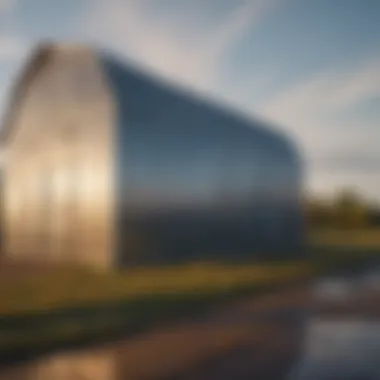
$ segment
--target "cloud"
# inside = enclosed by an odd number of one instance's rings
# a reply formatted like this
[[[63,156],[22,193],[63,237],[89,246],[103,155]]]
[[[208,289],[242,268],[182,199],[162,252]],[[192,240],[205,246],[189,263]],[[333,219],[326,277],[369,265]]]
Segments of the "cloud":
[[[322,72],[307,80],[286,88],[260,107],[259,112],[267,118],[285,127],[293,133],[306,155],[305,159],[308,166],[310,183],[317,188],[341,186],[346,181],[351,181],[345,184],[356,185],[360,183],[363,192],[368,193],[365,183],[372,183],[372,188],[380,189],[380,179],[376,180],[376,187],[370,180],[362,181],[364,173],[371,179],[380,169],[380,130],[377,123],[371,122],[358,118],[345,121],[344,114],[354,106],[378,96],[380,92],[380,56],[369,59],[356,67]]]
[[[7,13],[15,8],[16,4],[17,4],[17,0],[0,0],[0,15],[3,13]]]
[[[203,47],[203,53],[205,57],[205,61],[209,60],[214,61],[227,49],[228,49],[245,30],[256,23],[259,23],[269,10],[275,7],[279,3],[272,0],[257,0],[255,1],[246,1],[246,3],[241,6],[236,8],[232,14],[228,15],[222,24],[218,26],[214,32],[210,34],[210,35]]]
[[[378,58],[365,63],[360,69],[353,73],[345,80],[341,80],[335,93],[331,94],[329,98],[330,103],[330,107],[339,108],[337,109],[347,108],[375,96],[380,95],[380,58]]]
[[[112,48],[119,52],[159,71],[164,75],[171,75],[176,79],[183,72],[187,79],[191,80],[201,76],[200,66],[193,51],[189,51],[182,45],[178,34],[169,32],[166,26],[145,16],[141,2],[131,0],[123,2],[118,0],[112,0],[108,3],[98,0],[88,14],[84,23],[86,29],[85,34],[97,42]]]
[[[277,4],[278,0],[249,0],[236,7],[234,11],[227,15],[223,21],[216,25],[210,25],[209,30],[202,30],[201,34],[197,29],[197,18],[195,17],[190,28],[178,27],[178,22],[166,19],[162,21],[159,16],[151,17],[147,11],[148,2],[133,0],[97,0],[92,6],[84,21],[87,36],[106,44],[148,66],[160,73],[170,78],[199,89],[210,89],[214,85],[217,75],[219,59],[248,28],[261,21],[267,12]],[[189,34],[194,34],[198,38],[189,38]],[[198,12],[206,12],[206,9],[199,8]],[[189,22],[183,24],[189,26]]]
[[[305,133],[301,131],[298,135],[302,135],[299,141],[303,141],[303,151],[306,152],[307,181],[309,186],[316,191],[330,191],[334,188],[348,186],[357,188],[364,195],[379,199],[380,189],[380,179],[378,174],[380,170],[380,150],[378,142],[380,139],[380,131],[377,126],[363,123],[357,123],[355,127],[351,124],[345,131],[344,125],[332,124],[329,130],[322,132],[318,132],[318,125],[314,126],[315,130],[309,130]]]
[[[352,152],[348,152],[347,154],[341,154],[339,153],[331,155],[330,156],[326,155],[320,158],[316,163],[319,169],[331,172],[353,172],[370,173],[376,174],[379,172],[380,164],[380,152],[375,153],[365,152],[360,152],[356,153]]]
[[[299,136],[312,152],[316,151],[339,149],[343,146],[353,148],[362,139],[368,144],[368,139],[361,130],[366,129],[373,139],[376,135],[379,139],[380,131],[374,126],[360,126],[359,122],[354,120],[345,122],[339,120],[345,112],[355,105],[370,99],[380,94],[380,58],[371,60],[354,69],[320,73],[306,81],[293,85],[275,96],[259,108],[259,112],[269,119],[286,126]]]
[[[369,199],[379,203],[380,182],[375,172],[360,172],[362,171],[354,172],[345,171],[325,170],[319,172],[315,172],[314,175],[309,178],[307,185],[308,190],[322,194],[331,195],[332,190],[341,189],[348,186],[358,191]]]
[[[12,35],[0,35],[0,61],[19,59],[25,54],[28,48],[27,42],[23,39],[19,37]]]
[[[308,80],[292,86],[276,96],[261,108],[261,112],[273,118],[279,118],[286,122],[299,124],[303,120],[330,114],[341,112],[358,103],[380,94],[380,57],[363,63],[360,67],[353,69],[327,72],[323,72]]]
[[[25,50],[25,44],[21,38],[3,31],[8,29],[7,27],[11,19],[9,15],[15,8],[19,0],[0,0],[0,26],[3,26],[2,30],[0,30],[0,62],[6,60],[11,60],[19,58]]]
[[[364,125],[358,119],[343,123],[341,116],[353,106],[380,94],[380,56],[374,56],[358,65],[342,67],[323,72],[292,85],[271,97],[262,105],[256,100],[252,101],[257,88],[272,87],[277,74],[282,72],[283,68],[268,67],[268,72],[261,72],[261,78],[254,76],[242,84],[239,76],[220,91],[218,95],[234,105],[259,114],[290,131],[306,155],[306,161],[310,168],[309,181],[320,187],[321,182],[328,181],[331,186],[355,179],[355,174],[367,167],[368,176],[373,175],[373,169],[377,164],[379,135],[378,126]],[[242,2],[217,22],[204,22],[208,10],[200,6],[197,11],[203,20],[198,23],[194,9],[189,13],[194,20],[184,19],[184,15],[173,16],[179,9],[171,10],[171,15],[164,17],[158,12],[150,12],[148,0],[94,0],[83,21],[86,36],[144,64],[167,77],[200,90],[211,91],[217,87],[221,75],[220,64],[235,42],[248,31],[263,21],[270,12],[285,2],[280,0],[258,0]],[[335,178],[328,170],[335,168]],[[338,176],[339,170],[347,174]],[[369,180],[362,183],[373,183]]]

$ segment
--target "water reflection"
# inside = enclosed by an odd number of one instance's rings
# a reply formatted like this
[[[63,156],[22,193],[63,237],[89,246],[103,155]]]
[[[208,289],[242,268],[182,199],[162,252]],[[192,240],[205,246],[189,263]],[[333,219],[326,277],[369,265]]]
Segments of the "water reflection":
[[[46,357],[33,363],[9,369],[0,374],[0,380],[117,380],[116,365],[114,352],[107,350],[80,352],[63,353]]]
[[[290,377],[293,380],[311,380],[315,379],[322,380],[339,379],[354,380],[365,379],[380,379],[380,323],[363,320],[326,320],[316,318],[310,322],[306,342],[304,357],[296,367]]]
[[[59,380],[112,380],[116,379],[116,369],[114,355],[109,351],[103,351],[99,352],[70,354],[54,356],[43,361],[37,364],[34,369],[34,375],[33,380],[46,380],[50,379]]]
[[[380,291],[380,269],[374,269],[369,272],[361,278],[360,285],[366,289],[372,290],[375,291]]]
[[[314,316],[308,321],[306,330],[303,354],[288,377],[289,380],[329,380],[342,379],[349,380],[380,379],[380,321],[379,317],[380,301],[379,285],[380,281],[380,274],[378,270],[372,270],[363,275],[339,278],[326,278],[318,282],[315,287],[315,294],[314,305],[318,305]]]
[[[313,297],[303,291],[289,294],[287,300],[283,297],[267,300],[261,307],[256,301],[239,306],[235,309],[217,313],[201,320],[197,320],[174,329],[160,331],[112,345],[103,349],[63,353],[44,358],[37,362],[5,372],[0,372],[0,380],[105,380],[174,378],[191,380],[212,379],[222,380],[255,378],[299,380],[366,379],[380,379],[380,321],[378,311],[380,307],[380,294],[377,287],[379,282],[378,272],[372,271],[365,276],[340,278],[336,277],[321,279],[314,287]]]
[[[341,301],[350,297],[351,297],[355,290],[355,279],[344,279],[331,277],[333,278],[324,278],[315,285],[314,294],[317,299],[322,300]]]

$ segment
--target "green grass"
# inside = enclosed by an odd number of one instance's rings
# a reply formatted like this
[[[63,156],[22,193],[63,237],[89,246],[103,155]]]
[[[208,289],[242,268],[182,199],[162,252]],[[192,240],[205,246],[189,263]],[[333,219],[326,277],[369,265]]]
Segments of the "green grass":
[[[36,350],[77,341],[86,341],[104,337],[113,332],[120,331],[130,332],[149,327],[165,321],[195,314],[220,302],[270,289],[277,286],[310,277],[309,266],[304,262],[232,265],[223,265],[215,263],[201,263],[190,265],[154,268],[137,268],[128,271],[115,273],[98,273],[87,270],[76,269],[56,270],[48,274],[21,278],[4,278],[0,280],[0,352],[6,353],[5,357],[22,352],[32,352]]]
[[[102,339],[113,332],[132,332],[171,320],[198,313],[220,302],[224,302],[245,295],[264,291],[315,275],[342,270],[354,270],[376,258],[380,258],[380,229],[353,231],[331,230],[315,231],[310,234],[310,244],[307,261],[280,263],[273,262],[224,265],[217,263],[196,263],[187,265],[152,268],[136,268],[121,272],[100,273],[81,268],[70,268],[55,270],[43,275],[9,278],[0,278],[0,353],[5,352],[12,356],[16,352],[32,352],[36,350],[77,341]]]
[[[132,299],[141,297],[151,294],[159,294],[178,293],[190,291],[200,292],[209,291],[222,291],[226,289],[249,285],[278,282],[302,275],[308,271],[306,263],[279,263],[228,265],[224,265],[216,263],[195,263],[190,265],[174,266],[155,268],[141,268],[115,273],[98,273],[88,270],[70,268],[66,270],[53,271],[49,274],[12,278],[0,278],[0,315],[6,315],[35,312],[47,310],[64,308],[123,299]],[[380,251],[380,228],[363,230],[334,230],[314,231],[310,233],[310,249],[309,253],[312,266],[319,265],[321,261],[342,261],[350,259],[356,255],[367,256],[376,250]]]
[[[358,272],[371,265],[379,265],[380,255],[380,228],[352,229],[337,229],[328,228],[324,229],[311,231],[309,235],[309,252],[310,262],[315,274],[347,272]]]
[[[380,227],[375,228],[359,229],[335,229],[315,230],[310,233],[310,242],[312,246],[323,246],[332,248],[337,247],[355,249],[380,249]]]
[[[153,268],[137,268],[123,272],[111,273],[98,273],[87,270],[57,270],[45,275],[31,276],[23,278],[6,278],[0,279],[0,315],[8,315],[41,311],[110,301],[140,298],[154,294],[165,294],[191,292],[218,292],[243,286],[273,283],[285,281],[296,277],[305,275],[308,269],[307,264],[302,262],[292,263],[253,264],[239,265],[225,265],[214,263],[201,263],[189,265]]]
[[[90,307],[83,307],[76,309],[56,310],[54,314],[42,313],[37,315],[17,318],[7,325],[6,320],[0,318],[0,352],[4,353],[4,357],[36,352],[40,350],[64,346],[68,344],[95,342],[114,336],[118,338],[129,333],[138,332],[144,329],[189,316],[208,309],[217,304],[245,295],[252,294],[273,289],[270,285],[255,285],[217,292],[191,292],[175,294],[157,295],[131,300],[121,300],[116,303],[94,305]]]

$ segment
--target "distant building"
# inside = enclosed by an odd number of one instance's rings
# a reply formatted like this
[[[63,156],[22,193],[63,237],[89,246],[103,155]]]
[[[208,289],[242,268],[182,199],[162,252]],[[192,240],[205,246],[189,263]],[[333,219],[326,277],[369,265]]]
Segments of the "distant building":
[[[246,119],[132,67],[125,65],[106,53],[84,47],[57,45],[39,46],[27,66],[13,92],[1,138],[6,154],[3,172],[4,214],[3,218],[4,254],[15,259],[37,259],[49,261],[79,261],[105,267],[140,264],[170,263],[194,260],[224,259],[233,260],[262,259],[270,257],[296,257],[301,251],[303,236],[301,209],[302,165],[293,144],[258,121]]]

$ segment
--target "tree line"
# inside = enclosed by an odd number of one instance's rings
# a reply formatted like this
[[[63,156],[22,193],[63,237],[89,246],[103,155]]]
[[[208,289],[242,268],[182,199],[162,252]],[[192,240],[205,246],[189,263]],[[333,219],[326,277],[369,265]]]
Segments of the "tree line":
[[[306,200],[306,206],[305,215],[308,226],[314,228],[342,228],[347,229],[364,228],[368,228],[380,226],[380,206],[372,203],[368,201],[358,193],[349,189],[343,189],[329,199],[314,196],[310,197]]]

